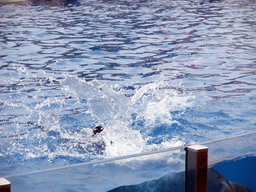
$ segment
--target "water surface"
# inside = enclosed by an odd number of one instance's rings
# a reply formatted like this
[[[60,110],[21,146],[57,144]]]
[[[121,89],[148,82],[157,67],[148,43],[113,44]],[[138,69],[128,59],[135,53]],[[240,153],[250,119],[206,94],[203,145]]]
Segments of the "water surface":
[[[94,160],[108,158],[160,149],[192,143],[212,140],[255,130],[256,103],[255,99],[256,77],[256,8],[255,1],[246,0],[242,1],[153,1],[149,0],[139,1],[103,1],[32,1],[20,4],[0,3],[0,137],[1,141],[0,148],[1,176],[10,175],[30,171]],[[173,171],[183,170],[183,155],[174,153],[172,157],[159,162],[153,157],[146,159],[155,161],[155,165],[166,166],[165,161]],[[255,154],[255,148],[248,150],[238,150],[236,154],[230,154],[229,158]],[[92,137],[92,128],[97,125],[102,125],[105,129],[99,137]],[[136,161],[126,166],[141,169],[149,163]],[[42,185],[28,186],[25,191],[46,190]],[[167,172],[153,166],[151,174],[159,170],[159,177]],[[82,183],[75,184],[76,191],[86,191]],[[106,146],[103,151],[92,143],[104,142]],[[102,191],[121,184],[112,182],[109,187],[96,189]],[[145,178],[138,176],[141,181],[154,178],[153,174]],[[69,190],[64,186],[58,186],[56,191]],[[95,185],[86,189],[92,192]],[[80,176],[74,177],[70,172],[70,177],[76,179]],[[110,168],[105,166],[100,172]],[[40,178],[47,179],[44,174]],[[223,149],[218,150],[224,154]],[[86,175],[84,170],[81,175]]]

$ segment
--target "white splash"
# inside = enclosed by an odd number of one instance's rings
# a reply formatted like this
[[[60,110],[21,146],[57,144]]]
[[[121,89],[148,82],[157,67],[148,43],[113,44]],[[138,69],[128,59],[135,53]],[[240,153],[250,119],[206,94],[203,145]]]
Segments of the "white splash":
[[[157,125],[166,124],[170,126],[174,123],[179,123],[172,120],[171,112],[177,110],[183,110],[193,105],[194,97],[180,94],[174,89],[170,88],[170,86],[163,82],[159,82],[148,84],[137,89],[135,93],[132,97],[128,97],[121,91],[116,91],[105,85],[97,81],[87,82],[79,79],[73,76],[67,76],[62,84],[65,86],[65,90],[82,99],[86,99],[92,116],[97,118],[96,122],[105,128],[104,132],[102,135],[103,139],[106,144],[105,157],[114,157],[137,153],[152,150],[176,146],[184,143],[182,139],[172,138],[168,140],[163,139],[162,143],[155,144],[153,143],[149,144],[148,141],[150,137],[148,134],[153,126]],[[145,127],[140,129],[135,129],[130,125],[138,120],[145,121]],[[141,132],[141,129],[148,129],[148,131]],[[136,118],[131,118],[134,113]]]
[[[193,106],[194,97],[180,93],[175,89],[163,81],[151,83],[134,89],[134,95],[129,97],[125,95],[125,90],[120,89],[117,91],[100,82],[96,81],[88,82],[80,79],[75,76],[67,76],[64,80],[59,83],[62,90],[62,96],[58,97],[45,97],[40,96],[40,90],[35,96],[34,103],[16,104],[9,104],[13,111],[17,108],[22,108],[29,114],[26,116],[22,116],[22,122],[29,124],[25,126],[21,124],[17,123],[17,136],[21,135],[17,140],[15,134],[10,143],[8,154],[21,154],[25,159],[45,157],[52,159],[62,156],[70,158],[93,159],[98,157],[103,158],[109,158],[127,155],[172,147],[184,144],[183,139],[174,135],[151,135],[154,128],[163,126],[171,127],[173,123],[177,123],[172,116],[172,111],[181,111]],[[100,125],[104,127],[104,131],[96,137],[92,137],[92,130],[95,125]],[[35,123],[37,127],[33,129],[33,124],[30,125],[30,121]],[[156,137],[161,142],[153,142]],[[144,122],[140,127],[138,122]],[[31,125],[31,129],[26,128]]]

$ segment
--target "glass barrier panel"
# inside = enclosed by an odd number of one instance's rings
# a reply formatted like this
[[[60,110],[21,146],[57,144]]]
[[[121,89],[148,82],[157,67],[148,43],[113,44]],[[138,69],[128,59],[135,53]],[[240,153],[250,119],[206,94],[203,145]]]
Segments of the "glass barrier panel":
[[[50,191],[91,191],[89,192],[109,191],[118,187],[130,185],[134,185],[137,187],[145,187],[144,185],[150,186],[153,188],[161,187],[167,182],[171,182],[175,183],[179,177],[180,187],[184,188],[185,153],[183,148],[181,149],[176,149],[165,152],[146,155],[140,155],[136,157],[131,157],[118,160],[120,157],[110,160],[106,159],[93,162],[88,162],[77,164],[64,165],[63,167],[52,167],[48,169],[25,173],[18,175],[10,175],[6,177],[12,184],[12,192],[19,191],[27,191],[25,192],[34,191],[41,192]],[[5,170],[5,172],[1,172],[1,176],[4,173],[12,173],[12,170]],[[39,159],[38,164],[42,163]]]
[[[235,137],[231,139],[209,142],[205,144],[209,149],[208,153],[209,157],[209,166],[218,172],[226,183],[234,188],[234,191],[256,191],[256,184],[255,180],[256,176],[256,133],[254,132],[251,134],[242,134],[242,136]]]

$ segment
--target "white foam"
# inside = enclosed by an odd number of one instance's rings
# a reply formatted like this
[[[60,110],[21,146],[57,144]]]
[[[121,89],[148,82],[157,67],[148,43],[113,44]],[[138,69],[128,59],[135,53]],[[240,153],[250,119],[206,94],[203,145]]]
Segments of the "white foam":
[[[145,85],[135,90],[135,94],[131,97],[127,97],[122,91],[118,92],[107,86],[97,81],[88,82],[81,80],[74,76],[67,76],[65,80],[61,83],[65,86],[65,89],[81,99],[86,99],[89,109],[93,116],[97,118],[97,122],[102,125],[105,129],[102,137],[106,144],[105,156],[106,158],[126,155],[140,152],[168,147],[176,146],[184,143],[181,139],[177,138],[165,139],[160,143],[157,144],[153,143],[149,144],[150,137],[147,131],[142,133],[140,129],[134,129],[131,125],[134,121],[132,118],[132,114],[136,114],[136,118],[135,121],[142,120],[146,122],[144,129],[149,129],[157,124],[167,124],[170,126],[177,121],[172,120],[171,112],[175,110],[182,110],[193,105],[193,101],[194,97],[180,94],[178,92],[162,81]]]
[[[120,89],[117,91],[110,87],[96,80],[88,82],[80,79],[75,76],[67,76],[64,80],[59,83],[63,91],[61,97],[49,97],[43,98],[39,89],[35,96],[32,104],[28,103],[23,104],[5,103],[5,105],[11,106],[14,110],[21,107],[28,115],[23,117],[23,123],[33,121],[39,127],[28,131],[24,126],[18,129],[18,126],[23,126],[18,123],[16,128],[17,136],[21,135],[18,140],[14,140],[10,141],[12,146],[8,154],[12,154],[16,153],[22,155],[26,159],[45,157],[52,159],[60,156],[87,159],[116,157],[153,150],[167,148],[179,145],[184,143],[181,137],[166,135],[158,135],[152,136],[152,131],[155,127],[164,125],[169,127],[174,123],[178,124],[173,118],[171,112],[178,110],[182,111],[188,107],[192,107],[193,103],[194,97],[179,93],[179,92],[166,83],[162,81],[140,86],[134,88],[134,95],[129,97],[125,95],[125,90]],[[106,146],[104,151],[100,152],[96,150],[87,150],[91,143],[104,141]],[[102,125],[104,130],[98,137],[92,137],[92,128],[97,125]],[[155,138],[160,138],[160,142],[151,142]],[[145,123],[141,126],[136,124],[140,121]],[[50,79],[50,85],[57,79]],[[36,125],[31,124],[31,128]]]

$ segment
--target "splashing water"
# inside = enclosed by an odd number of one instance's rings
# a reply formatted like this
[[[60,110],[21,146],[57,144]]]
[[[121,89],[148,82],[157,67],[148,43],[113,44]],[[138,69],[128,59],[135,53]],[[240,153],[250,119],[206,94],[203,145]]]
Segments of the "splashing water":
[[[152,83],[138,88],[133,96],[129,97],[121,90],[117,91],[97,81],[88,82],[81,80],[74,76],[67,76],[60,84],[65,93],[59,98],[48,98],[36,103],[24,104],[3,103],[4,106],[17,113],[18,110],[25,111],[26,115],[16,118],[22,118],[25,125],[17,119],[15,134],[6,133],[10,143],[6,149],[7,155],[18,154],[23,156],[19,158],[32,158],[47,157],[51,159],[62,156],[86,159],[94,158],[99,155],[104,157],[112,157],[168,147],[180,145],[183,142],[170,132],[168,134],[168,127],[177,122],[172,120],[172,116],[170,112],[176,110],[182,110],[193,105],[193,96],[187,96],[180,94],[175,90],[171,89],[163,82]],[[150,134],[156,126],[165,126],[167,132],[160,133],[161,141],[155,142]],[[92,137],[92,128],[97,125],[102,125],[104,130],[98,137]]]

